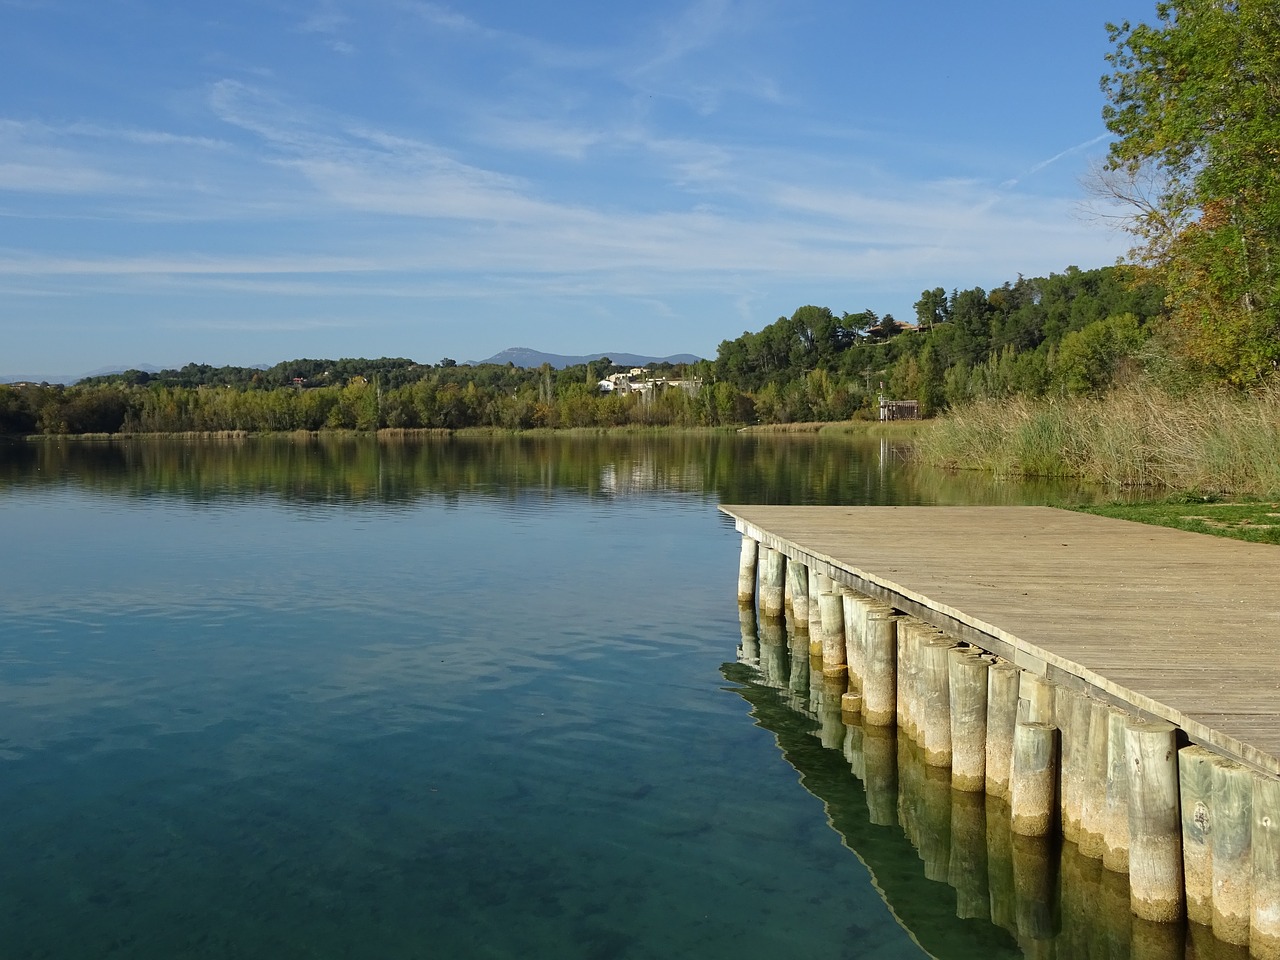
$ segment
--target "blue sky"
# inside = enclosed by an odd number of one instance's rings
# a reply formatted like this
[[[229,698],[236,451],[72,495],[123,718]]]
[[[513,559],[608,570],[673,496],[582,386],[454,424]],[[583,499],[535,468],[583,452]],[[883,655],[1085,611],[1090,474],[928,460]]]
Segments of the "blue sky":
[[[652,0],[644,4],[491,0],[222,0],[0,0],[0,373],[80,373],[108,366],[271,363],[304,355],[480,359],[515,344],[570,355],[602,350],[714,356],[717,345],[809,303],[911,319],[921,290],[997,286],[1009,279],[1111,264],[1129,245],[1110,223],[1083,208],[1082,178],[1107,149],[1099,89],[1109,19],[1153,20],[1154,2],[867,2],[852,0]]]

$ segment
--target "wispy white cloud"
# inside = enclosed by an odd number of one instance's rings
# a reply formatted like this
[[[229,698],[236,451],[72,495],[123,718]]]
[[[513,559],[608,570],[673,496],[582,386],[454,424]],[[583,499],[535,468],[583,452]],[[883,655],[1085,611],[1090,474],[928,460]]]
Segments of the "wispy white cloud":
[[[418,22],[433,30],[446,33],[453,37],[492,47],[510,51],[543,68],[563,70],[578,70],[603,66],[611,61],[611,53],[601,49],[575,47],[552,43],[539,38],[508,30],[493,28],[456,10],[450,6],[430,0],[397,0],[396,6]]]
[[[351,18],[342,12],[332,0],[325,0],[320,6],[303,20],[297,27],[300,32],[321,35],[327,45],[334,51],[344,55],[350,55],[356,52],[356,46],[343,36],[343,31],[351,25]]]
[[[1012,188],[1018,185],[1022,179],[1032,176],[1063,159],[1079,153],[1110,139],[1112,135],[1104,133],[1061,151],[1046,159],[1038,162],[1032,166],[1020,177],[1006,180],[1000,185],[1004,188]]]

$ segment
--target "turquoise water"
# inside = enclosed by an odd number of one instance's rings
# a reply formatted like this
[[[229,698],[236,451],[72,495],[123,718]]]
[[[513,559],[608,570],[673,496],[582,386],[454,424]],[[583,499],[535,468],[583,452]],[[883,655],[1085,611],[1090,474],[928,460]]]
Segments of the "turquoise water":
[[[928,502],[969,496],[901,478],[901,462],[878,448],[706,440],[400,445],[271,442],[8,448],[0,453],[3,595],[0,599],[0,919],[4,957],[449,957],[592,958],[916,957],[922,954],[828,820],[827,801],[800,786],[779,734],[751,718],[751,679],[732,663],[741,637],[734,595],[739,537],[714,508],[718,501]]]

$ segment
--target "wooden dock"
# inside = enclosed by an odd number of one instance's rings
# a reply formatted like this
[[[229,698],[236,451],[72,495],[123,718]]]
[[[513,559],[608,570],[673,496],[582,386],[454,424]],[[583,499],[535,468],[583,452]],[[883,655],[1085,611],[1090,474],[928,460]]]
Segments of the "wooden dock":
[[[1179,726],[1191,740],[1261,771],[1280,775],[1280,548],[1042,507],[856,507],[722,506],[740,532],[860,591],[1059,683]]]

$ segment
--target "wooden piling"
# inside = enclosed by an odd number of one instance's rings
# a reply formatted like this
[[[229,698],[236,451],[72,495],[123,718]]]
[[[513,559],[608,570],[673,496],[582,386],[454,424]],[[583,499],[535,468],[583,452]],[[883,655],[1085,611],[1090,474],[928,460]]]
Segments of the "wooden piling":
[[[918,650],[919,640],[924,625],[914,617],[906,616],[899,621],[897,634],[896,691],[896,723],[913,741],[919,742],[920,734],[914,718],[918,715],[916,672],[918,668]]]
[[[840,589],[845,637],[845,659],[851,684],[860,690],[865,680],[865,645],[864,641],[865,625],[865,606],[868,601],[850,588],[842,586]]]
[[[790,594],[793,621],[798,628],[808,630],[809,609],[810,597],[808,591],[809,571],[805,564],[792,560],[786,564],[786,580]]]
[[[1201,746],[1191,745],[1180,750],[1178,760],[1184,880],[1187,916],[1191,922],[1209,927],[1213,926],[1213,854],[1211,838],[1213,811],[1213,754]]]
[[[952,786],[955,790],[967,792],[984,791],[986,782],[986,736],[988,671],[991,663],[984,659],[972,648],[954,647],[948,653],[948,670],[949,706],[951,726]]]
[[[1252,830],[1253,897],[1250,930],[1250,954],[1258,960],[1280,960],[1280,779],[1258,773],[1254,778],[1251,804],[1253,813]]]
[[[921,720],[923,727],[922,747],[926,763],[932,766],[946,767],[951,765],[952,757],[949,682],[949,650],[956,644],[948,638],[925,640],[920,650],[924,696],[921,706],[923,713]]]
[[[845,637],[842,596],[837,592],[823,592],[818,597],[820,617],[822,624],[822,649],[823,671],[826,675],[843,677],[847,674]]]
[[[1055,710],[1054,705],[1056,685],[1043,676],[1025,670],[1020,675],[1019,702],[1017,720],[1033,723],[1055,724]]]
[[[1060,740],[1062,753],[1061,794],[1061,825],[1064,838],[1079,845],[1081,840],[1084,796],[1086,788],[1087,745],[1091,710],[1089,699],[1080,693],[1059,688],[1055,700],[1059,715]]]
[[[1015,728],[1011,773],[1010,798],[1011,830],[1019,836],[1047,836],[1052,832],[1057,805],[1058,730],[1050,723],[1019,721]]]
[[[758,542],[750,536],[743,536],[741,546],[738,582],[738,600],[740,604],[754,603],[756,598]]]
[[[1010,662],[1002,660],[992,664],[988,672],[987,716],[986,729],[986,793],[1007,800],[1009,792],[1010,767],[1017,714],[1020,669]]]
[[[1088,699],[1087,734],[1081,746],[1082,755],[1080,769],[1082,779],[1080,805],[1080,826],[1078,844],[1083,855],[1092,859],[1101,859],[1105,853],[1104,830],[1105,826],[1107,769],[1108,759],[1109,707],[1100,701]]]
[[[1131,909],[1137,917],[1159,923],[1173,923],[1183,919],[1184,905],[1175,726],[1163,721],[1134,719],[1127,723],[1125,732],[1128,769]]]
[[[783,617],[785,609],[784,604],[783,587],[785,572],[785,557],[780,551],[761,545],[759,549],[759,602],[761,616]]]
[[[809,605],[809,636],[811,641],[822,630],[822,615],[818,611],[818,594],[822,593],[822,573],[809,566],[809,595],[811,599]]]
[[[1114,707],[1109,709],[1108,720],[1106,802],[1104,813],[1104,842],[1103,865],[1107,870],[1127,875],[1129,859],[1128,776],[1125,730],[1130,715],[1122,709]]]
[[[1253,775],[1251,771],[1221,756],[1212,759],[1212,823],[1210,834],[1213,857],[1213,929],[1215,937],[1225,942],[1238,945],[1248,943],[1251,912],[1253,863],[1251,850]]]
[[[866,676],[863,688],[863,723],[869,726],[893,726],[896,718],[897,619],[885,607],[869,610],[865,625],[866,655]]]

